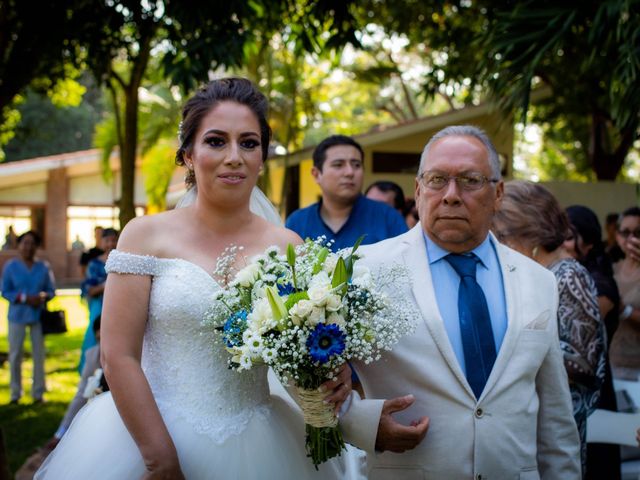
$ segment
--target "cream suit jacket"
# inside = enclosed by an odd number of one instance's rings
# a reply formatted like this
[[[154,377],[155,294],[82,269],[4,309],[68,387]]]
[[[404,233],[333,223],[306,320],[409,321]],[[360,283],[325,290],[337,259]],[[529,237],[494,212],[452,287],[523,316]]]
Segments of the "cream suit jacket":
[[[508,319],[508,327],[495,363],[482,395],[477,401],[462,371],[452,348],[437,306],[421,225],[419,224],[406,234],[361,248],[362,264],[370,267],[374,276],[377,269],[403,264],[409,273],[401,294],[420,311],[421,317],[414,332],[406,336],[379,361],[368,365],[355,363],[354,367],[362,382],[367,399],[362,400],[354,393],[347,412],[342,415],[341,424],[348,442],[369,452],[370,479],[523,479],[576,480],[580,478],[579,439],[573,418],[571,400],[557,334],[557,284],[553,274],[536,263],[494,240],[503,275]],[[383,400],[413,393],[416,399],[411,408],[393,415],[397,421],[407,424],[423,415],[430,416],[430,426],[424,441],[414,449],[401,454],[373,452]]]

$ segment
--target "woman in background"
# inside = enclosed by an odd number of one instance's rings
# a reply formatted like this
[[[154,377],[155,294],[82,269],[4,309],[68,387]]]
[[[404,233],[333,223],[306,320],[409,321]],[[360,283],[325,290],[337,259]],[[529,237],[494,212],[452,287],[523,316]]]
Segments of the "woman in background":
[[[617,240],[626,257],[614,265],[614,276],[620,292],[621,306],[618,313],[620,323],[617,332],[612,341],[611,352],[611,359],[616,375],[634,380],[640,380],[640,260],[633,254],[634,242],[640,241],[640,208],[634,206],[624,211],[619,219],[617,236]]]
[[[86,351],[98,343],[94,334],[93,323],[97,317],[101,315],[102,310],[104,290],[107,277],[107,273],[105,269],[106,262],[110,252],[116,247],[118,239],[118,232],[112,228],[102,229],[100,247],[103,253],[97,257],[90,260],[87,266],[86,275],[85,279],[82,285],[82,294],[87,298],[89,313],[89,320],[83,341],[78,369],[82,373],[84,365]]]
[[[618,288],[613,277],[613,270],[609,259],[605,252],[605,246],[602,240],[602,230],[596,214],[587,207],[579,205],[567,207],[567,212],[573,234],[573,242],[568,242],[570,252],[588,271],[594,280],[596,287],[601,317],[604,323],[607,335],[607,351],[611,351],[611,341],[618,327],[618,319],[619,297]],[[589,443],[588,448],[587,479],[598,479],[605,478],[613,480],[620,478],[619,468],[620,458],[620,450],[618,445],[599,443]],[[613,411],[617,411],[617,404],[613,384],[611,359],[608,355],[605,374],[605,378],[597,408]]]
[[[32,397],[35,403],[42,403],[45,390],[45,350],[40,315],[46,304],[55,294],[53,275],[47,262],[35,258],[37,248],[40,244],[40,237],[35,231],[28,231],[17,238],[18,257],[10,260],[4,266],[2,277],[2,296],[9,301],[8,318],[8,330],[10,377],[10,403],[17,404],[22,394],[22,384],[21,369],[27,326],[29,329],[32,349],[33,371]]]
[[[542,186],[528,182],[512,181],[505,184],[503,201],[494,218],[493,231],[501,242],[536,261],[553,272],[557,279],[559,295],[558,318],[558,332],[573,403],[573,411],[580,436],[583,478],[587,470],[587,446],[586,439],[587,417],[596,407],[605,375],[606,355],[606,335],[600,316],[595,285],[587,270],[569,255],[562,246],[569,229],[567,217],[552,194]]]

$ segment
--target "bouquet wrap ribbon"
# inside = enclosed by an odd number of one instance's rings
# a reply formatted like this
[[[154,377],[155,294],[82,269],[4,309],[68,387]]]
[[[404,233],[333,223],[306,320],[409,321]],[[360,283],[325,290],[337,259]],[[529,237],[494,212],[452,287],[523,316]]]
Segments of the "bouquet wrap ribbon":
[[[322,403],[327,392],[323,393],[313,390],[308,390],[298,387],[297,389],[300,401],[300,406],[303,412],[304,419],[305,423],[317,428],[334,427],[338,426],[338,419],[334,413],[334,405]]]

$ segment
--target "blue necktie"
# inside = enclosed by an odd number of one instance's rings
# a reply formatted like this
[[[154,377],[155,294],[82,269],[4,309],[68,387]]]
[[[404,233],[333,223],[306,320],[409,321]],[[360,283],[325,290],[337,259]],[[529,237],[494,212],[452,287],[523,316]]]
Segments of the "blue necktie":
[[[480,286],[476,280],[476,267],[479,260],[474,254],[468,256],[455,254],[449,254],[445,258],[461,278],[458,293],[458,301],[459,319],[467,378],[476,398],[480,397],[491,371],[496,358],[496,352],[489,312],[485,296]]]

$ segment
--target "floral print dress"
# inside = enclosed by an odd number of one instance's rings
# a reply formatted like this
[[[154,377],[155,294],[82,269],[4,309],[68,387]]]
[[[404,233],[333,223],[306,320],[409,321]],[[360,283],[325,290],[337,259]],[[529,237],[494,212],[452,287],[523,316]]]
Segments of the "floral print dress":
[[[586,437],[587,417],[596,409],[606,371],[606,331],[601,320],[595,284],[587,270],[574,259],[563,259],[556,262],[549,267],[556,277],[559,291],[558,328],[560,343],[568,376],[573,405],[573,411],[581,441],[581,457],[584,477],[586,470]]]

